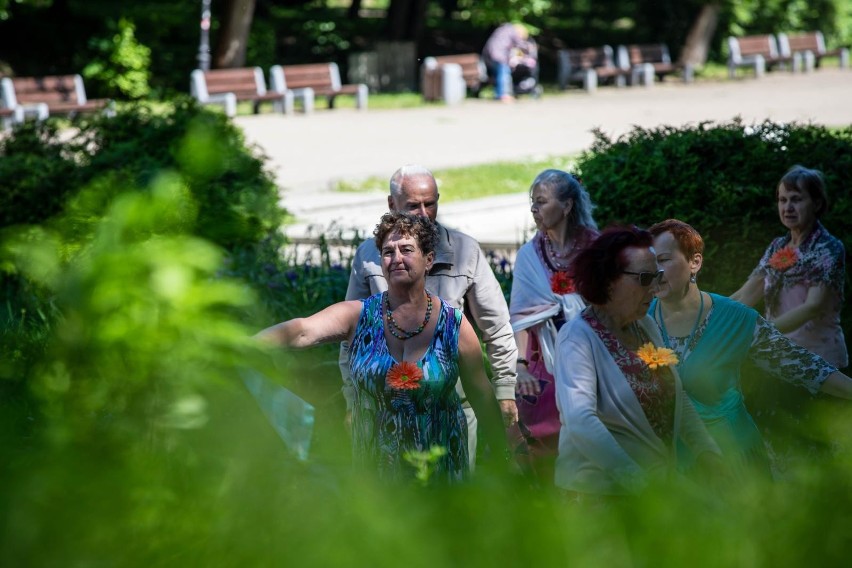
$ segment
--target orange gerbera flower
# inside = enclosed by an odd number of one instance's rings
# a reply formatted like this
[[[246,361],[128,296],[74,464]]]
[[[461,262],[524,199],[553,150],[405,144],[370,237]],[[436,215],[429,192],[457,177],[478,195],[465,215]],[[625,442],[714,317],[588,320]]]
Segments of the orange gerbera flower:
[[[672,350],[667,348],[655,347],[652,342],[647,342],[638,349],[637,354],[642,361],[652,370],[669,365],[676,365],[678,362],[678,358]]]
[[[798,254],[796,250],[790,247],[785,247],[776,251],[769,259],[768,264],[773,268],[780,271],[785,271],[794,265],[795,265],[798,260]]]
[[[387,373],[386,378],[386,384],[392,388],[402,390],[413,390],[419,388],[421,379],[423,378],[423,372],[415,363],[404,361],[403,362],[394,364]]]
[[[576,292],[573,279],[566,273],[557,271],[552,276],[550,282],[552,291],[557,294],[563,295]]]

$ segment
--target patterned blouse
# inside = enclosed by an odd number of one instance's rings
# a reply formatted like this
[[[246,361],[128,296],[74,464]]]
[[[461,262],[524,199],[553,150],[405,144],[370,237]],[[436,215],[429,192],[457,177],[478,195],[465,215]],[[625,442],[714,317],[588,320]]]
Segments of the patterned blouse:
[[[845,252],[842,242],[828,233],[822,224],[817,222],[815,228],[799,247],[795,256],[795,260],[789,267],[774,260],[779,251],[789,245],[791,234],[775,239],[766,250],[753,274],[765,277],[765,301],[769,317],[773,318],[781,315],[778,311],[779,294],[783,288],[802,283],[811,286],[823,284],[839,294],[843,293],[845,274]]]
[[[821,357],[794,343],[764,318],[757,315],[752,343],[749,349],[749,358],[757,367],[775,377],[793,385],[805,388],[812,394],[817,393],[828,376],[837,370]],[[714,313],[715,305],[710,308],[706,317],[697,329],[690,342],[688,336],[678,337],[668,336],[668,346],[674,350],[680,361],[685,361],[697,345]]]
[[[805,303],[810,287],[825,286],[829,292],[829,302],[827,308],[820,314],[796,329],[785,333],[792,341],[821,356],[834,366],[841,367],[848,365],[848,356],[844,334],[840,324],[845,274],[845,251],[842,243],[817,222],[813,231],[796,250],[789,247],[790,235],[775,239],[767,249],[752,276],[762,276],[764,280],[764,294],[767,318],[772,320]]]
[[[676,392],[674,386],[674,379],[668,367],[661,367],[653,371],[640,359],[636,353],[628,349],[596,318],[591,310],[587,309],[580,314],[601,340],[615,361],[637,398],[654,432],[667,446],[671,445],[673,439]],[[642,344],[651,340],[640,326],[635,326]]]

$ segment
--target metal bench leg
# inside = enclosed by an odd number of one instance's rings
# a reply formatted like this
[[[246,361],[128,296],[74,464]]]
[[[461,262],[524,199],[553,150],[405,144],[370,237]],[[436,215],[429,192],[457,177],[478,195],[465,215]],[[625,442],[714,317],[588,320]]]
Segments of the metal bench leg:
[[[766,69],[766,65],[765,58],[761,55],[755,55],[754,68],[756,77],[764,77]]]
[[[278,99],[273,101],[273,108],[275,112],[279,112],[286,115],[294,113],[294,96],[292,91],[287,91]]]
[[[596,72],[591,69],[589,69],[584,72],[583,79],[583,87],[588,93],[592,93],[597,90],[598,80]]]
[[[816,66],[816,59],[815,54],[811,51],[807,51],[802,54],[803,58],[804,67],[803,71],[808,73],[813,72]]]
[[[368,93],[369,93],[367,85],[361,84],[358,88],[358,92],[356,96],[356,105],[358,109],[362,110],[366,110],[368,105]]]
[[[805,64],[802,52],[794,52],[792,55],[792,73],[801,73],[806,71]]]
[[[464,81],[462,67],[457,64],[448,63],[441,66],[441,72],[442,84],[441,97],[444,103],[448,105],[454,105],[463,102],[466,96],[467,87]]]
[[[654,74],[655,76],[653,65],[647,63],[634,66],[631,71],[631,79],[630,84],[635,85],[640,84],[646,87],[650,87],[653,86],[654,80]]]

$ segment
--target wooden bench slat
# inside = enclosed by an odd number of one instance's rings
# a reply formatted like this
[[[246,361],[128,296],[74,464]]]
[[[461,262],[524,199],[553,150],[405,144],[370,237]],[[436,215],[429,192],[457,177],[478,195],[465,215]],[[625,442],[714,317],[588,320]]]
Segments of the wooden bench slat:
[[[11,80],[17,103],[23,105],[46,104],[49,114],[72,114],[80,112],[93,112],[103,110],[112,113],[112,101],[105,99],[88,100],[84,103],[79,102],[86,94],[82,91],[78,99],[78,80],[82,89],[82,80],[76,75],[58,75],[56,76],[32,77],[15,77]]]
[[[317,64],[298,64],[280,66],[287,89],[312,89],[314,94],[327,97],[329,108],[333,108],[334,100],[337,95],[355,95],[357,99],[356,103],[359,108],[366,108],[367,102],[367,93],[366,86],[362,84],[341,84],[339,88],[335,89],[335,82],[341,80],[337,75],[336,65],[328,63],[321,63]]]

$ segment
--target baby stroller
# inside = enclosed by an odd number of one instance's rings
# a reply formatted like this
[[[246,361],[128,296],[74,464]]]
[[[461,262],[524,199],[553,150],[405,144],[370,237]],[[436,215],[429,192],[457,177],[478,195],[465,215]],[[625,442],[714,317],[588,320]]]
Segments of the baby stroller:
[[[509,61],[509,65],[511,69],[514,95],[530,95],[534,98],[539,98],[544,91],[539,83],[539,69],[537,55],[537,45],[533,39],[527,39],[522,46],[514,48]]]

